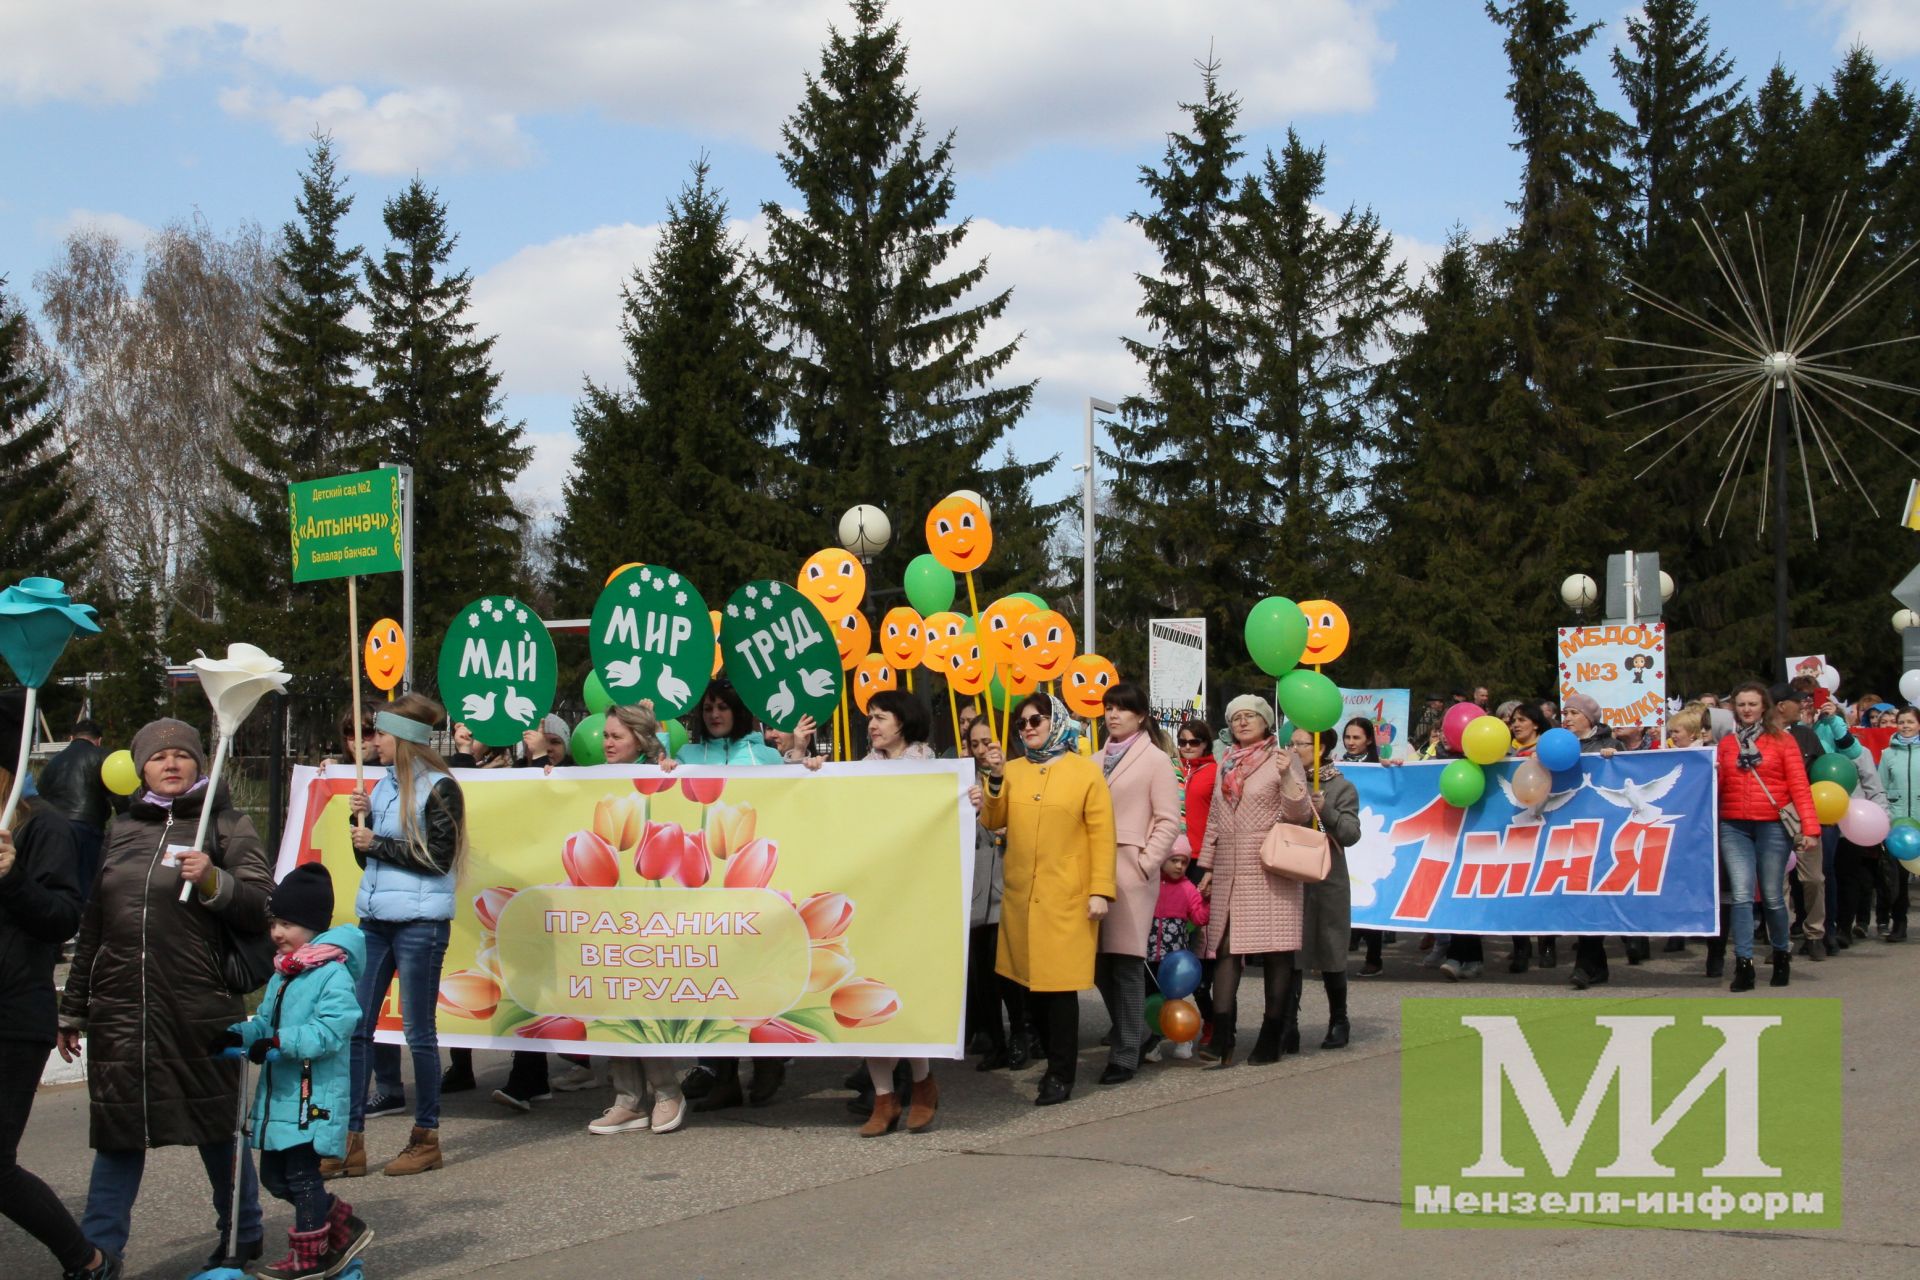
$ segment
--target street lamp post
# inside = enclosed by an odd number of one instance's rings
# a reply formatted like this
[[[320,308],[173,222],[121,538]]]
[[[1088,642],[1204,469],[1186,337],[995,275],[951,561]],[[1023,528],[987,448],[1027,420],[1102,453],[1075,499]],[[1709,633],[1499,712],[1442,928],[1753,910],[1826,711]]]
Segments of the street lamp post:
[[[1083,631],[1084,653],[1096,652],[1095,625],[1095,588],[1094,584],[1096,479],[1095,474],[1095,412],[1118,413],[1118,405],[1093,397],[1087,397],[1085,418],[1085,462],[1074,469],[1083,471]]]

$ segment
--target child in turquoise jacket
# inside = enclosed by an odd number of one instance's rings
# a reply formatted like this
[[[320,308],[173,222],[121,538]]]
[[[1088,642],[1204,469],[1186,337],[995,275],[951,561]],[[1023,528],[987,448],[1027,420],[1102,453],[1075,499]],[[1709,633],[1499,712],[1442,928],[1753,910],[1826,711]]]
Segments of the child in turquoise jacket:
[[[366,952],[362,931],[353,926],[331,927],[333,900],[331,879],[323,864],[299,864],[276,886],[270,898],[271,935],[279,954],[256,1015],[228,1030],[224,1046],[243,1050],[261,1068],[250,1123],[251,1143],[260,1150],[261,1185],[295,1209],[288,1257],[255,1273],[269,1280],[319,1280],[336,1274],[371,1241],[373,1233],[342,1199],[327,1192],[319,1171],[320,1157],[344,1155],[349,1107],[349,1048],[362,1013],[356,991]]]

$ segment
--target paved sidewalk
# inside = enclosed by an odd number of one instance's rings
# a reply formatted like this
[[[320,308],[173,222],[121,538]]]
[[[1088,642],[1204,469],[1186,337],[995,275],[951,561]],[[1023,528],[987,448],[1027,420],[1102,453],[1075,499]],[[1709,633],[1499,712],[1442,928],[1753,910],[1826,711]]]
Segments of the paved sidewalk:
[[[861,1140],[843,1106],[843,1062],[799,1062],[774,1106],[695,1117],[680,1134],[591,1137],[583,1127],[608,1101],[600,1091],[558,1096],[526,1117],[505,1112],[486,1097],[504,1075],[505,1057],[481,1055],[482,1090],[448,1099],[443,1127],[449,1167],[417,1178],[353,1180],[342,1189],[380,1234],[368,1257],[368,1276],[681,1277],[1110,1276],[1115,1273],[1483,1276],[1534,1272],[1559,1276],[1672,1274],[1696,1263],[1716,1275],[1831,1272],[1852,1277],[1920,1275],[1920,1216],[1913,1213],[1912,1152],[1919,1131],[1911,1084],[1920,948],[1869,941],[1823,965],[1798,964],[1789,994],[1846,999],[1846,1226],[1818,1234],[1594,1230],[1405,1231],[1399,1223],[1397,1011],[1402,998],[1565,993],[1566,968],[1455,986],[1422,969],[1410,942],[1391,952],[1385,977],[1352,981],[1356,1040],[1346,1052],[1318,1052],[1325,1000],[1310,981],[1302,1016],[1309,1050],[1276,1066],[1203,1073],[1194,1063],[1166,1063],[1115,1089],[1092,1084],[1103,1058],[1089,1047],[1073,1102],[1053,1109],[1030,1106],[1038,1072],[977,1074],[968,1064],[935,1064],[944,1091],[941,1121],[932,1133]],[[186,1276],[213,1241],[205,1184],[192,1152],[156,1152],[136,1217],[130,1276]],[[84,1089],[43,1089],[20,1156],[77,1208],[86,1180]],[[1690,955],[1613,968],[1614,982],[1593,996],[1698,995],[1724,988],[1701,979],[1699,946]],[[0,1220],[0,1276],[55,1275],[28,1239]],[[408,1120],[396,1117],[369,1124],[375,1160],[399,1149]],[[1083,1004],[1083,1041],[1105,1029],[1096,1000]],[[285,1206],[267,1203],[270,1234],[285,1228]],[[1505,943],[1493,943],[1491,968],[1505,969]]]

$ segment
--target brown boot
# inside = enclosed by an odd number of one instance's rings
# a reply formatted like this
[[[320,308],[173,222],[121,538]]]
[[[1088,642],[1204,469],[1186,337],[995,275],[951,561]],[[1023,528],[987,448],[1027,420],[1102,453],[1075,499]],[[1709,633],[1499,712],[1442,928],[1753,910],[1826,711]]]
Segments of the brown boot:
[[[349,1131],[347,1147],[344,1158],[327,1157],[320,1161],[320,1172],[323,1179],[331,1179],[343,1176],[350,1177],[361,1177],[367,1174],[367,1161],[363,1133]]]
[[[906,1131],[917,1133],[926,1130],[933,1122],[938,1106],[938,1087],[930,1070],[927,1077],[913,1083],[909,1106],[906,1117]]]
[[[444,1162],[437,1129],[427,1129],[416,1126],[411,1131],[409,1141],[401,1153],[387,1164],[382,1172],[389,1176],[404,1176],[442,1168]]]
[[[861,1137],[876,1137],[892,1132],[898,1123],[902,1110],[897,1093],[876,1094],[873,1109],[868,1119],[858,1132]]]

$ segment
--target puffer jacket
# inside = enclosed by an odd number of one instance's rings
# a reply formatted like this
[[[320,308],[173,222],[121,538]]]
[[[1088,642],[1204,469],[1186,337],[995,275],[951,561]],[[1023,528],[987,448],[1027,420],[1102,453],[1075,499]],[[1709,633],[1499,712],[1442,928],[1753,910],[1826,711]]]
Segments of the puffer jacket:
[[[1719,783],[1719,818],[1732,820],[1775,821],[1781,808],[1791,804],[1799,814],[1805,835],[1817,836],[1821,834],[1800,749],[1789,735],[1762,733],[1756,741],[1761,763],[1756,770],[1743,770],[1738,766],[1739,742],[1733,734],[1722,738],[1716,748]]]
[[[14,836],[15,858],[11,871],[0,882],[0,1039],[51,1045],[56,1037],[56,995],[53,976],[62,942],[71,937],[81,918],[82,895],[76,872],[74,843],[70,821],[39,801],[25,800],[22,820]]]
[[[102,747],[84,739],[77,739],[51,758],[42,769],[36,785],[39,795],[70,820],[103,829],[112,815],[111,798],[101,774],[101,767],[108,754]]]
[[[1920,817],[1920,743],[1905,746],[1895,737],[1883,750],[1879,764],[1879,772],[1885,787],[1888,809],[1893,819]]]
[[[415,813],[431,859],[431,867],[422,866],[406,840],[401,819],[399,788],[391,770],[377,781],[368,799],[374,841],[370,850],[354,852],[363,873],[354,906],[359,919],[394,923],[451,920],[455,912],[455,875],[453,869],[459,843],[459,828],[464,819],[464,798],[457,782],[447,775],[421,769],[413,779]]]
[[[209,1053],[220,1034],[245,1013],[242,999],[227,990],[218,968],[224,929],[264,934],[271,877],[269,857],[249,818],[232,807],[224,788],[181,796],[168,809],[143,790],[114,825],[85,914],[60,1009],[60,1026],[84,1031],[88,1042],[91,1146],[120,1151],[172,1145],[200,1145],[231,1137],[239,1075],[236,1066]],[[189,848],[203,804],[213,804],[208,853],[221,870],[211,899],[198,892],[181,904],[179,873],[163,859],[169,847]]]
[[[709,740],[704,742],[689,742],[682,746],[676,757],[678,763],[692,765],[720,765],[746,766],[777,765],[783,763],[780,753],[769,746],[759,734],[755,733],[742,738]]]
[[[341,1157],[345,1152],[349,1104],[349,1044],[361,1018],[356,986],[365,966],[365,939],[358,927],[337,926],[315,937],[312,944],[339,947],[345,958],[317,965],[290,978],[277,970],[269,981],[256,1015],[235,1027],[247,1047],[262,1039],[277,1040],[279,1057],[261,1066],[251,1116],[252,1145],[263,1150],[283,1150],[311,1143],[320,1155]]]

